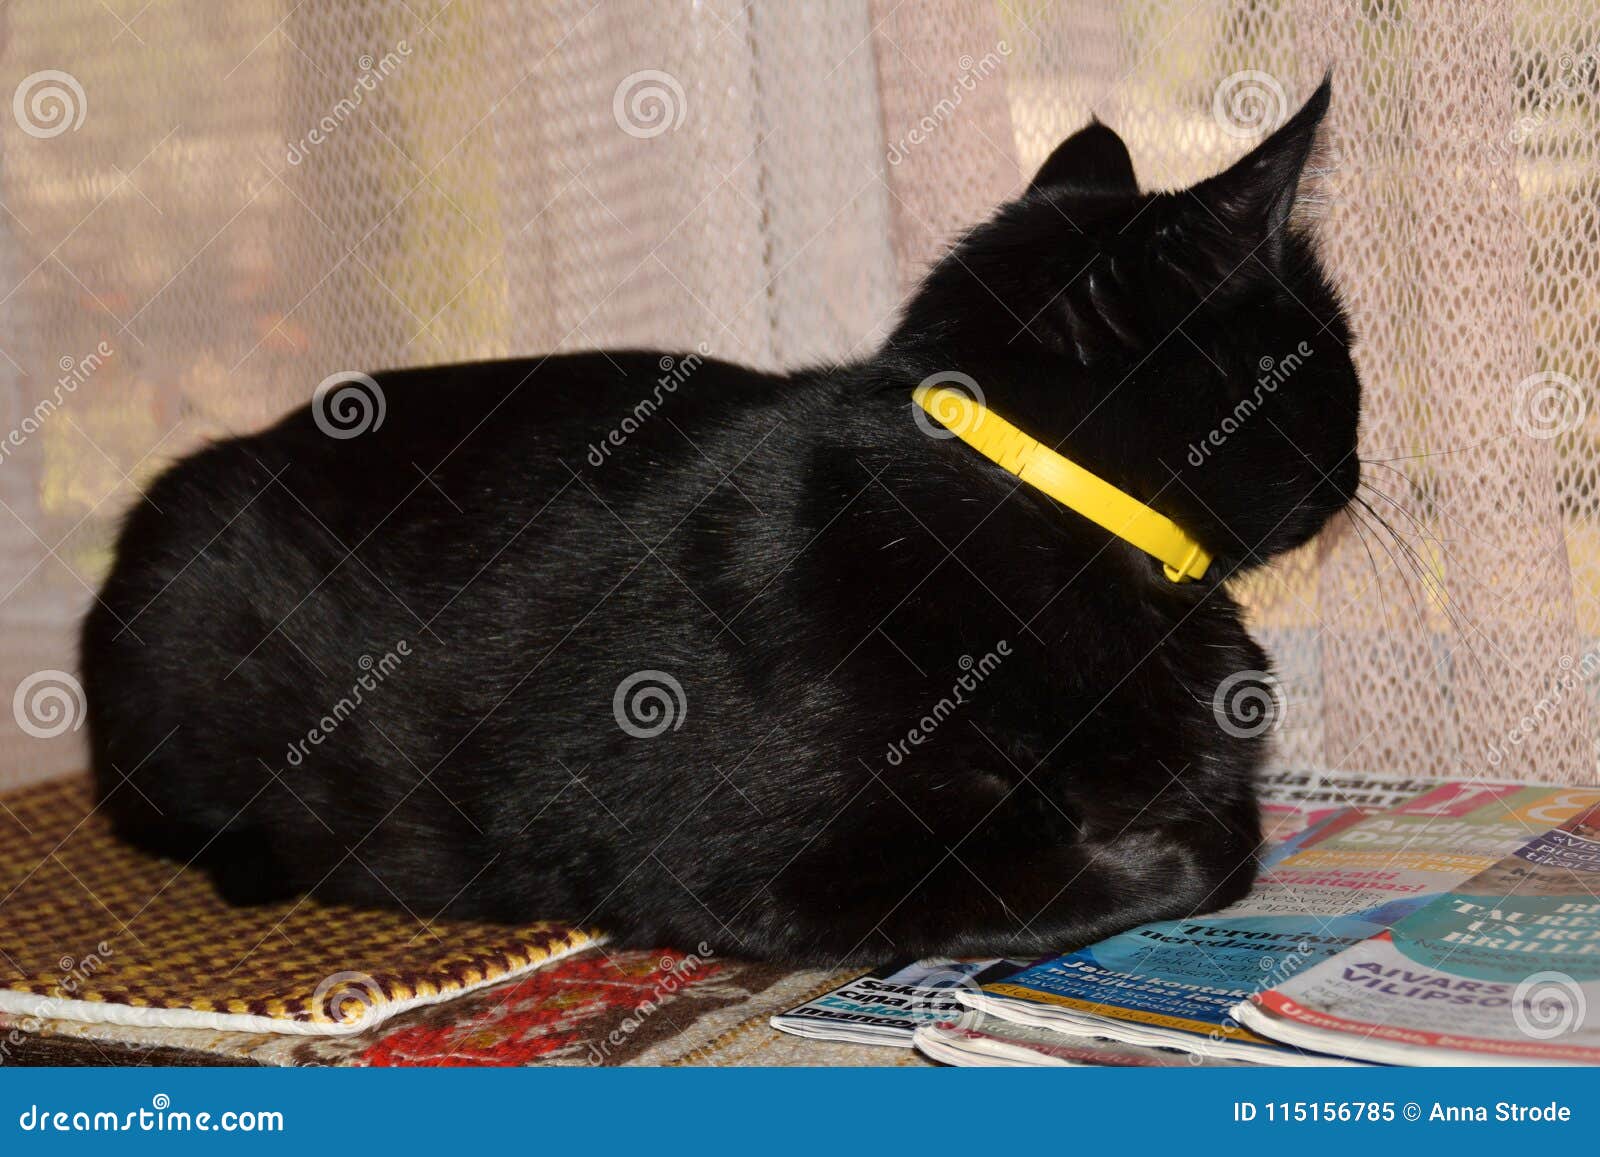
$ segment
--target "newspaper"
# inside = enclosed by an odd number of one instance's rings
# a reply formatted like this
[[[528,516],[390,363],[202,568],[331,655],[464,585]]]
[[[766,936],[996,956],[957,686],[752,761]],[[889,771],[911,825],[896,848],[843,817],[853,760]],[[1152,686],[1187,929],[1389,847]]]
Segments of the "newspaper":
[[[1531,834],[1568,819],[1599,799],[1600,793],[1509,784],[1446,783],[1387,811],[1350,824],[1323,825],[1323,835],[1263,872],[1250,896],[1220,912],[1204,917],[1150,924],[1060,957],[1040,962],[1003,981],[956,994],[963,1003],[1000,1017],[1073,1035],[1101,1036],[1127,1043],[1183,1048],[1203,1055],[1285,1065],[1337,1063],[1334,1059],[1269,1039],[1240,1025],[1232,1011],[1243,1001],[1382,931],[1524,843]]]
[[[917,1026],[959,1019],[972,1013],[953,996],[958,989],[973,989],[1021,970],[1027,962],[993,959],[969,961],[935,958],[904,964],[892,964],[850,982],[826,994],[771,1018],[773,1028],[809,1038],[911,1048]]]
[[[1440,779],[1386,777],[1357,772],[1327,770],[1275,769],[1263,774],[1258,783],[1266,841],[1274,845],[1291,834],[1304,833],[1334,815],[1353,809],[1366,813],[1386,811],[1440,785]]]
[[[822,996],[770,1018],[774,1029],[818,1039],[909,1047],[918,1025],[975,1018],[975,1014],[955,997],[958,990],[978,992],[981,986],[1023,969],[1026,961],[932,959],[911,963],[889,963]],[[1423,783],[1396,796],[1395,782],[1349,773],[1323,773],[1285,769],[1266,774],[1259,785],[1269,857],[1291,853],[1305,839],[1360,816],[1347,801],[1362,800],[1362,806],[1383,807],[1421,791]]]
[[[1512,854],[1384,931],[1238,1006],[1233,1016],[1265,1036],[1335,1054],[1391,1064],[1600,1064],[1600,804],[1532,840]]]
[[[1198,1062],[1210,1066],[1235,1067],[1246,1062],[1224,1060],[1212,1061],[1164,1048],[1153,1048],[1094,1038],[1066,1036],[1052,1030],[1024,1025],[978,1013],[962,1025],[948,1024],[925,1025],[915,1030],[914,1045],[927,1056],[942,1063],[964,1067],[1070,1067],[1088,1065],[1116,1067],[1192,1067]]]

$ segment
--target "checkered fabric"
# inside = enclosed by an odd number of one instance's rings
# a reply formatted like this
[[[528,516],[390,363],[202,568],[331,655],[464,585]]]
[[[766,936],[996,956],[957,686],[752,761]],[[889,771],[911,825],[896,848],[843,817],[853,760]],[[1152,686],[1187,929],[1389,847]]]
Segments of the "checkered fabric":
[[[437,1002],[540,966],[595,942],[592,935],[559,923],[515,927],[452,921],[425,922],[406,913],[327,906],[308,900],[251,908],[230,907],[217,895],[205,873],[142,854],[113,838],[107,820],[94,812],[88,780],[72,777],[0,798],[0,1011],[43,1017],[124,1024],[309,1034],[351,1032],[374,1025],[403,1009]]]

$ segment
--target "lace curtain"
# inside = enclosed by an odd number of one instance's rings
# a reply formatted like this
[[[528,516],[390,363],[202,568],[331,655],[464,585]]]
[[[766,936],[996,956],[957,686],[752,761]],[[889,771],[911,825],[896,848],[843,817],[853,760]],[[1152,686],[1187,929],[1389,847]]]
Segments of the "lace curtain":
[[[163,465],[200,441],[265,425],[337,371],[598,346],[696,346],[767,368],[851,356],[881,338],[905,289],[944,242],[1002,198],[1092,111],[1124,134],[1146,186],[1181,186],[1238,156],[1334,69],[1329,160],[1313,182],[1325,252],[1349,297],[1369,399],[1363,441],[1370,506],[1244,592],[1279,663],[1286,705],[1278,738],[1286,760],[1410,773],[1593,780],[1600,559],[1592,385],[1600,371],[1600,182],[1596,164],[1600,13],[1576,0],[1423,2],[886,0],[623,2],[176,0],[18,0],[0,9],[0,239],[0,685],[0,786],[83,766],[72,632],[107,563],[115,520]]]

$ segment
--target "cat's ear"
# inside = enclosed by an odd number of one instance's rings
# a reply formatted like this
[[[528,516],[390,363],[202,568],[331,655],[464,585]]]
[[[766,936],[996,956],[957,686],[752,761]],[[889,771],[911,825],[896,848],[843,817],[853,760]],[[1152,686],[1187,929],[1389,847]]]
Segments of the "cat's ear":
[[[1066,187],[1081,191],[1136,194],[1137,187],[1130,155],[1124,143],[1115,131],[1095,119],[1090,124],[1062,142],[1040,168],[1030,185],[1030,192],[1053,187]]]
[[[1189,192],[1236,238],[1270,266],[1275,266],[1282,254],[1284,232],[1293,209],[1300,177],[1316,146],[1318,130],[1331,100],[1331,76],[1327,76],[1298,112],[1231,168],[1194,186]]]

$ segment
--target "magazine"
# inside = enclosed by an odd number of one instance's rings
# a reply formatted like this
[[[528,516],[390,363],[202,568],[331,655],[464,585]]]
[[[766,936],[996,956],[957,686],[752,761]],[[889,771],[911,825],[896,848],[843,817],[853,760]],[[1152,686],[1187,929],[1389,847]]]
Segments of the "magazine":
[[[1225,1060],[1208,1060],[1170,1049],[1132,1045],[1103,1039],[1067,1036],[1051,1030],[1021,1024],[981,1014],[975,1014],[962,1025],[945,1023],[918,1027],[913,1040],[918,1050],[941,1063],[964,1067],[1070,1067],[1088,1065],[1119,1067],[1146,1067],[1241,1066],[1248,1062]]]
[[[987,959],[970,961],[937,958],[889,965],[770,1019],[772,1027],[800,1036],[853,1043],[911,1047],[916,1027],[973,1015],[970,1009],[955,999],[954,992],[966,988],[977,990],[981,984],[1002,978],[1025,967],[1025,961]]]
[[[1234,1017],[1265,1036],[1325,1052],[1393,1064],[1600,1064],[1600,808],[1597,804],[1383,931],[1236,1007]]]
[[[913,963],[891,962],[833,991],[771,1018],[772,1027],[798,1035],[847,1042],[911,1047],[913,1034],[918,1025],[970,1019],[977,1015],[956,999],[956,989],[978,992],[982,985],[1023,969],[1024,961],[933,959]],[[1364,806],[1386,806],[1415,794],[1421,787],[1394,797],[1393,782],[1350,773],[1322,773],[1285,769],[1265,775],[1260,786],[1269,859],[1294,851],[1305,839],[1334,830],[1335,826],[1359,818],[1363,814],[1344,802],[1351,798],[1362,800]]]
[[[1394,924],[1527,841],[1530,835],[1562,822],[1600,799],[1600,793],[1509,784],[1443,783],[1388,811],[1347,824],[1324,825],[1321,837],[1264,871],[1249,897],[1210,916],[1145,925],[1078,951],[1033,965],[1003,981],[955,995],[965,1003],[992,1015],[1073,1035],[1103,1036],[1126,1043],[1184,1048],[1204,1055],[1290,1065],[1338,1063],[1334,1059],[1269,1039],[1238,1024],[1232,1010],[1256,992],[1272,987]]]
[[[1387,811],[1441,784],[1439,779],[1382,777],[1364,773],[1326,770],[1276,769],[1263,774],[1258,783],[1265,839],[1269,844],[1282,846],[1281,841],[1309,832],[1332,816],[1354,809],[1366,813]]]

